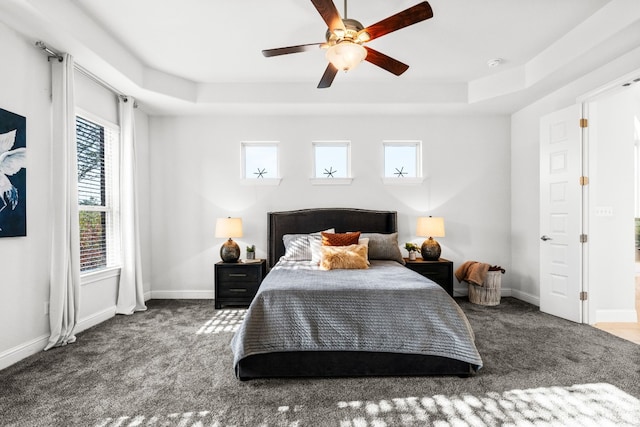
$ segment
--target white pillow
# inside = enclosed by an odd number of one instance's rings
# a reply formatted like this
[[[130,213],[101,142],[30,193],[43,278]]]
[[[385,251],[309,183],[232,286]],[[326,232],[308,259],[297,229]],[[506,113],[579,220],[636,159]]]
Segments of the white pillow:
[[[309,234],[287,234],[283,235],[283,241],[285,248],[285,253],[282,259],[290,261],[306,261],[313,260],[313,249],[312,242],[315,242],[316,238],[321,239],[321,231]],[[324,230],[324,231],[333,233],[335,229]],[[319,263],[320,258],[318,257],[317,263]]]
[[[335,228],[324,230],[320,232],[313,233],[309,235],[309,242],[311,253],[311,260],[313,264],[318,265],[320,264],[322,257],[321,247],[322,245],[322,239],[321,232],[330,233],[335,233]]]
[[[283,241],[285,248],[285,253],[282,259],[290,261],[306,261],[311,260],[311,253],[309,245],[309,238],[307,234],[285,234],[283,237]]]
[[[365,246],[366,250],[365,252],[365,256],[367,261],[367,265],[370,265],[368,257],[368,252],[369,238],[366,238],[360,237],[358,241],[358,245],[360,245]]]

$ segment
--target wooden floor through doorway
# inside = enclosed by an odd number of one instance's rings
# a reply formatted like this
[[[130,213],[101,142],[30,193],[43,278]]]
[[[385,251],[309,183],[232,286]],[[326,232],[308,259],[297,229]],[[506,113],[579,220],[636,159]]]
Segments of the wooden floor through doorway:
[[[599,323],[593,325],[600,329],[622,338],[636,343],[640,345],[640,276],[636,276],[635,305],[638,318],[636,323]]]

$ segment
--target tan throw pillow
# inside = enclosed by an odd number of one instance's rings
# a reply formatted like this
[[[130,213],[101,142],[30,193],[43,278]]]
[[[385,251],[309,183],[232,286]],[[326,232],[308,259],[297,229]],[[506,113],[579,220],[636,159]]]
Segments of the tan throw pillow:
[[[322,258],[320,264],[320,269],[323,270],[346,269],[368,269],[367,254],[367,248],[363,245],[354,244],[347,246],[321,246]]]
[[[357,245],[361,232],[341,233],[330,233],[322,232],[322,246],[340,246]]]

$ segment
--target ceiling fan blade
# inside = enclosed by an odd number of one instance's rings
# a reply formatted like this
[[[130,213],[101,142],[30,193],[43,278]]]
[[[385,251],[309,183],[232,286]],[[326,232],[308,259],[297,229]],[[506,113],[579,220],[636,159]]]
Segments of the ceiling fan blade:
[[[282,55],[316,50],[326,43],[314,43],[312,44],[308,44],[286,47],[271,49],[262,50],[262,54],[266,57],[269,57]]]
[[[314,5],[320,14],[327,25],[330,31],[335,31],[333,30],[339,29],[346,33],[346,29],[339,13],[332,0],[311,0]]]
[[[369,41],[392,32],[433,17],[433,12],[428,2],[424,1],[403,11],[391,16],[360,31],[359,34],[366,32],[369,34]]]
[[[367,53],[365,60],[386,70],[397,76],[403,74],[409,67],[409,66],[401,62],[386,55],[375,50],[365,46]]]
[[[332,63],[329,63],[317,87],[318,88],[326,88],[330,87],[338,71]]]

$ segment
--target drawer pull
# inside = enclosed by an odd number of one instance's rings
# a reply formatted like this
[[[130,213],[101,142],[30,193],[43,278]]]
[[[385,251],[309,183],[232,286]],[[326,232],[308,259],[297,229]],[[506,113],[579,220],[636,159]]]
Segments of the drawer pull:
[[[241,293],[246,293],[247,291],[247,289],[243,288],[230,288],[229,290],[230,292]]]
[[[247,277],[247,274],[245,273],[231,273],[230,272],[229,277]]]

